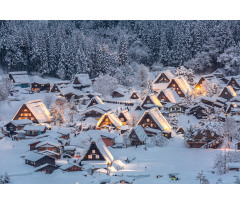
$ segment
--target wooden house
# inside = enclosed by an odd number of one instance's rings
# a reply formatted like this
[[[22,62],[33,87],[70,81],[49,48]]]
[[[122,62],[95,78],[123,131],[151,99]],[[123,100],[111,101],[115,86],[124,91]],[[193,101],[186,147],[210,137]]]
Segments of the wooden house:
[[[113,99],[114,98],[118,98],[123,97],[127,94],[128,94],[128,90],[124,88],[120,87],[119,87],[113,91],[111,95]]]
[[[30,151],[35,150],[36,150],[36,145],[43,141],[44,140],[39,140],[41,139],[37,140],[34,140],[32,141],[28,144],[29,146]]]
[[[46,164],[40,166],[36,168],[35,172],[42,172],[46,174],[52,174],[54,170],[58,169],[58,166],[57,166],[50,164],[46,163]]]
[[[228,100],[228,101],[234,97],[238,96],[237,95],[233,88],[231,87],[233,86],[228,86],[224,87],[224,88],[220,94],[219,97],[221,97]]]
[[[113,162],[114,159],[112,155],[100,137],[96,139],[92,139],[92,140],[89,145],[86,149],[84,153],[82,158],[81,163],[85,161],[92,162],[92,161],[96,162],[101,161],[109,165]]]
[[[149,128],[157,129],[163,132],[166,131],[170,132],[167,135],[167,137],[171,137],[171,130],[172,128],[168,122],[165,118],[161,113],[158,108],[154,108],[149,110],[148,110],[144,112],[144,113],[138,122],[137,125],[141,125],[144,128],[151,127]],[[166,134],[166,133],[164,133],[164,137]]]
[[[119,130],[122,125],[123,125],[121,121],[116,115],[114,112],[107,112],[109,113],[105,113],[99,120],[96,127],[98,129],[115,129]]]
[[[32,165],[30,166],[38,167],[47,163],[48,164],[55,165],[55,159],[49,156],[31,152],[31,154],[28,154],[28,155],[24,157],[25,161],[25,164]]]
[[[87,105],[86,108],[97,105],[101,104],[102,106],[104,104],[102,100],[99,98],[101,97],[95,96],[94,97],[93,96]]]
[[[131,91],[130,95],[130,99],[139,99],[140,98],[140,94],[136,91]]]
[[[47,141],[43,141],[37,144],[35,147],[37,150],[39,152],[47,150],[58,153],[61,153],[61,145],[62,147],[61,143],[58,142],[54,140],[45,140]]]
[[[68,172],[81,171],[82,169],[82,167],[76,164],[75,164],[68,163],[60,167],[61,170]]]
[[[39,153],[45,155],[47,155],[55,159],[60,159],[61,155],[62,154],[52,151],[48,150],[44,150],[37,153]]]
[[[182,115],[184,114],[186,109],[185,106],[178,104],[170,103],[168,103],[164,105],[164,112],[167,117],[171,117],[175,116]]]
[[[18,131],[23,130],[24,126],[29,125],[33,124],[32,123],[32,121],[27,119],[22,119],[24,120],[15,120],[11,121],[6,124],[5,123],[6,130],[10,132],[10,134],[15,134],[17,130]]]
[[[168,89],[161,90],[157,95],[158,100],[162,103],[165,103],[163,102],[168,103],[166,102],[175,103],[181,103],[182,101],[182,100],[173,88],[166,88]]]
[[[89,107],[80,114],[84,115],[85,118],[91,117],[97,119],[95,120],[99,120],[105,113],[110,111],[111,110],[110,107],[109,107],[104,104],[100,104],[92,106]]]
[[[146,133],[141,125],[137,125],[139,126],[136,126],[131,129],[129,134],[128,137],[130,141],[131,145],[135,146],[140,145],[146,144],[145,143],[146,141],[148,136],[147,135]]]
[[[14,83],[15,86],[20,86],[21,88],[25,88],[30,86],[30,81],[29,77],[27,73],[27,71],[18,71],[14,72],[9,72],[9,78],[12,83]]]
[[[36,75],[34,75],[31,80],[32,81],[31,84],[31,90],[35,91],[36,92],[44,91],[49,92],[51,87],[51,85],[50,81],[47,81],[49,80],[43,78]]]
[[[224,78],[222,77],[226,76],[226,71],[222,68],[218,68],[217,70],[211,73],[211,75],[213,75],[217,78]]]
[[[73,81],[73,88],[81,90],[84,88],[90,87],[92,85],[92,81],[90,79],[88,74],[76,74]]]
[[[61,82],[57,82],[52,85],[54,86],[52,86],[50,91],[54,93],[57,93],[62,92],[60,91],[61,87],[65,87],[69,84],[71,83],[68,81],[59,81]]]
[[[120,112],[118,116],[118,117],[121,121],[123,125],[129,125],[127,124],[131,123],[132,119],[131,115],[127,109],[125,110]]]
[[[70,138],[71,129],[65,128],[59,128],[56,132],[61,135],[60,138],[67,140]]]
[[[227,84],[227,86],[229,86],[234,87],[232,88],[236,91],[240,90],[240,79],[237,77],[232,77]]]
[[[152,94],[147,95],[143,101],[142,101],[141,105],[142,109],[150,109],[154,107],[156,107],[160,109],[162,108],[162,104],[161,103],[156,96],[152,93]]]
[[[74,156],[76,151],[76,147],[74,146],[64,146],[64,152],[69,155],[73,157]]]
[[[181,76],[173,78],[169,84],[168,84],[167,88],[173,88],[180,97],[185,97],[187,93],[192,93],[192,89],[188,82],[187,81],[183,76]]]
[[[33,101],[30,101],[22,105],[22,106],[18,111],[13,118],[13,120],[17,120],[28,119],[34,122],[35,123],[49,123],[52,121],[52,117],[49,111],[41,100],[37,100]]]
[[[160,72],[159,74],[153,82],[153,84],[165,83],[169,83],[174,77],[174,76],[171,72],[170,70],[165,70],[167,71]]]
[[[199,104],[196,104],[190,107],[187,112],[188,115],[193,115],[198,119],[205,119],[207,116],[208,112],[212,112],[213,111],[213,107],[206,104],[201,103],[197,103]]]
[[[78,100],[83,98],[84,97],[83,93],[79,90],[72,88],[74,87],[68,86],[64,86],[66,87],[60,87],[60,95],[64,97],[69,101],[70,101],[73,96],[75,100]]]
[[[46,132],[47,128],[46,125],[33,125],[35,126],[31,125],[27,125],[22,129],[25,131],[25,135],[28,136],[37,136]]]
[[[100,136],[103,142],[104,142],[106,146],[111,146],[111,147],[115,145],[116,141],[115,143],[115,139],[119,136],[116,134],[103,131],[101,131]]]

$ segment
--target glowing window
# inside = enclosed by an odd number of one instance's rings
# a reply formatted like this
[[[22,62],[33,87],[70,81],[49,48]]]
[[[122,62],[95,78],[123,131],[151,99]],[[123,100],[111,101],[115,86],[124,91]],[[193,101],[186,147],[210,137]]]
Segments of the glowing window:
[[[148,118],[145,120],[148,122],[150,122],[150,119]]]
[[[92,153],[96,153],[95,150],[92,150]]]
[[[88,155],[88,159],[92,159],[92,155]]]
[[[96,159],[99,159],[99,155],[96,155]]]

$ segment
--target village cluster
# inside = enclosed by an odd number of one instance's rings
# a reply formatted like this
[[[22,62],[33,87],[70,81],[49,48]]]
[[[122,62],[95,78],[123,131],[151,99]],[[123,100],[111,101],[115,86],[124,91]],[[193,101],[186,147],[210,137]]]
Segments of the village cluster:
[[[223,145],[227,130],[222,134],[217,124],[223,124],[229,117],[234,125],[240,123],[240,76],[226,76],[223,69],[218,69],[213,73],[202,76],[194,76],[192,72],[181,66],[175,70],[166,70],[154,75],[148,92],[143,94],[138,89],[119,87],[112,92],[107,98],[100,93],[94,92],[92,86],[94,82],[87,74],[77,74],[72,81],[55,81],[35,75],[30,77],[25,71],[11,72],[7,75],[14,86],[9,100],[19,102],[21,106],[10,121],[6,121],[3,116],[0,126],[0,141],[9,138],[14,141],[27,141],[28,151],[19,157],[25,164],[33,167],[33,171],[50,174],[59,169],[66,172],[79,171],[84,171],[91,175],[97,172],[109,175],[117,175],[119,171],[124,169],[124,164],[130,163],[135,157],[124,157],[124,149],[130,147],[141,148],[139,147],[149,148],[153,145],[161,147],[165,145],[175,137],[182,137],[187,148],[219,148]],[[240,149],[240,142],[232,135],[228,136],[229,148]],[[24,102],[16,96],[20,94],[43,98]],[[112,148],[122,150],[122,155],[115,159],[111,152]],[[239,170],[240,166],[233,161],[227,165],[228,169]],[[115,179],[115,183],[131,182],[119,177],[119,179]],[[183,121],[178,121],[181,116],[192,116]],[[67,123],[64,113],[68,109],[69,118]],[[169,176],[174,180],[179,179],[174,175]],[[45,93],[44,98],[39,93]],[[228,134],[234,134],[232,129]],[[161,174],[156,176],[161,179]],[[194,117],[194,122],[190,119]]]

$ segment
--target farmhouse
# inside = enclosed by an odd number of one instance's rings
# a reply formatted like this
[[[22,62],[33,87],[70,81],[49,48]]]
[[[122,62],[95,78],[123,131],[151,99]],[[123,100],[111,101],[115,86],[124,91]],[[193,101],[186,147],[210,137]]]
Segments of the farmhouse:
[[[192,88],[191,87],[187,81],[183,76],[181,76],[173,78],[167,87],[168,88],[173,88],[180,97],[185,97],[189,92],[189,95],[192,91]]]
[[[231,87],[233,86],[228,86],[224,87],[224,88],[220,94],[219,97],[221,97],[228,100],[232,99],[232,98],[237,96],[237,95],[233,88]]]
[[[128,94],[128,90],[124,88],[120,87],[119,87],[113,91],[111,95],[113,99],[114,98],[118,98],[123,97],[127,94]]]
[[[92,140],[89,145],[86,149],[84,153],[83,152],[83,157],[81,161],[81,164],[84,164],[84,162],[99,162],[99,161],[104,163],[110,166],[114,159],[112,155],[104,143],[101,138],[96,138],[98,139],[92,139]]]
[[[10,132],[10,134],[15,134],[15,131],[18,131],[23,129],[25,125],[29,125],[32,124],[32,121],[28,119],[24,119],[22,120],[13,120],[9,122],[6,125],[5,123],[6,130]]]
[[[39,152],[47,150],[52,151],[57,153],[61,153],[61,147],[62,145],[58,142],[54,140],[47,140],[43,141],[37,144],[35,147],[37,150]]]
[[[86,108],[97,105],[102,104],[103,105],[104,104],[102,100],[101,100],[99,96],[94,96],[94,98],[93,96],[87,105]]]
[[[22,105],[22,106],[18,111],[13,118],[13,120],[17,120],[28,119],[34,122],[35,123],[49,123],[52,121],[52,117],[49,111],[41,100],[33,100],[35,101],[30,101]]]
[[[166,116],[169,117],[176,116],[184,114],[186,108],[183,106],[179,104],[169,103],[168,103],[164,105],[164,111]]]
[[[236,91],[240,90],[240,79],[237,77],[232,77],[227,84],[227,86],[232,86],[235,91]]]
[[[14,72],[9,72],[9,77],[10,81],[14,83],[15,86],[21,86],[19,87],[23,88],[29,87],[30,83],[30,80],[28,75],[26,71],[18,71]]]
[[[168,122],[161,113],[158,108],[155,108],[145,111],[143,115],[140,119],[137,125],[141,125],[144,128],[151,127],[149,128],[157,129],[163,132],[167,131],[169,133],[164,133],[164,136],[169,137],[171,137],[171,131],[172,127],[170,126]]]
[[[97,129],[115,129],[119,130],[122,125],[123,125],[121,121],[116,115],[116,114],[112,112],[107,112],[109,113],[105,113],[99,120],[97,124]]]
[[[71,83],[68,81],[62,81],[54,83],[50,91],[54,93],[59,93],[60,91],[60,87],[64,87],[68,85],[69,84]]]
[[[141,145],[145,144],[146,141],[148,137],[146,133],[141,125],[137,125],[139,126],[136,126],[131,129],[128,137],[131,143],[131,145],[135,146],[136,145]]]
[[[25,161],[25,164],[32,165],[30,166],[38,167],[42,165],[47,163],[48,164],[55,165],[55,159],[49,156],[31,152],[32,153],[30,153],[24,157]]]
[[[170,70],[165,70],[167,71],[161,72],[159,74],[153,82],[153,84],[165,83],[169,83],[174,77],[174,76],[171,72]]]
[[[68,172],[81,171],[82,169],[82,167],[76,164],[68,163],[60,167],[61,170]]]
[[[131,91],[130,95],[130,99],[139,99],[140,98],[140,94],[136,91],[132,90],[134,91]]]
[[[131,115],[127,109],[125,110],[120,112],[118,116],[118,117],[121,121],[123,125],[127,125],[127,124],[131,123],[132,119]]]
[[[98,120],[99,119],[107,112],[109,112],[111,109],[107,106],[104,104],[99,104],[97,105],[91,106],[82,112],[81,114],[85,116],[86,118],[91,117],[92,117]]]
[[[173,88],[168,88],[163,90],[162,90],[158,93],[157,97],[160,102],[164,102],[168,103],[166,102],[177,103],[181,103],[182,101],[182,100]]]
[[[37,153],[39,153],[45,155],[47,155],[51,157],[56,159],[60,159],[61,155],[62,154],[52,151],[48,150],[44,150]]]
[[[152,93],[152,94],[147,95],[143,101],[142,100],[141,107],[146,110],[147,109],[149,109],[155,107],[162,108],[162,104],[161,103],[156,96]]]
[[[92,85],[92,81],[90,79],[88,74],[76,74],[74,79],[73,82],[73,88],[81,90],[84,88],[89,87]]]
[[[46,125],[27,125],[22,129],[25,131],[25,135],[28,136],[37,136],[46,132],[47,128]]]
[[[36,75],[34,75],[33,77],[32,75],[31,82],[31,90],[38,92],[42,91],[46,91],[49,92],[51,87],[51,84],[49,80],[43,78]]]

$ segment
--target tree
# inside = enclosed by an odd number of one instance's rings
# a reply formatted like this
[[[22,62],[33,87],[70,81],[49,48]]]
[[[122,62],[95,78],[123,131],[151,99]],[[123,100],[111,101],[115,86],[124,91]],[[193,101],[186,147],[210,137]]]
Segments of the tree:
[[[95,91],[101,94],[105,97],[110,95],[114,89],[115,90],[118,86],[118,82],[117,79],[113,77],[108,74],[104,75],[101,75],[95,79],[93,86],[94,91]]]
[[[54,95],[52,94],[47,94],[49,95],[45,95],[43,101],[44,99],[44,103],[48,109],[50,109],[52,104],[53,104],[54,100]]]
[[[162,136],[162,133],[159,133],[155,136],[151,137],[151,143],[152,143],[157,146],[162,147],[166,146],[167,145],[169,141],[166,137]]]
[[[119,59],[119,64],[125,66],[128,62],[128,58],[127,47],[127,43],[125,37],[126,36],[122,36],[120,40],[119,50],[119,54],[118,61]]]
[[[77,111],[78,111],[75,103],[74,96],[72,96],[69,103],[69,110],[70,122],[73,123],[74,121],[74,117],[77,113]]]
[[[53,119],[54,124],[55,126],[58,121],[60,125],[64,123],[66,121],[65,118],[65,111],[68,106],[67,100],[64,98],[59,98],[57,99],[56,99],[52,107],[51,111],[53,118]]]
[[[169,118],[169,122],[170,124],[173,128],[174,129],[176,130],[178,126],[178,119],[175,115]]]
[[[147,88],[148,82],[148,69],[143,65],[141,65],[137,72],[135,76],[135,83],[138,89],[142,91],[143,91]]]
[[[147,86],[148,93],[153,93],[154,91],[153,90],[153,86],[152,81],[150,77],[148,77]]]

